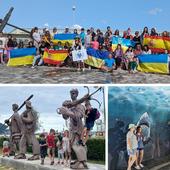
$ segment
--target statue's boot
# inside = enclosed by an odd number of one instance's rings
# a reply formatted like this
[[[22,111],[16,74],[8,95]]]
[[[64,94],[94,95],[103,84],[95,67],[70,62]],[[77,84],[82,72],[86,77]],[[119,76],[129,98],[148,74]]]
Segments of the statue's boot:
[[[34,155],[29,158],[27,159],[31,161],[34,160],[39,160],[39,155]]]
[[[13,158],[16,159],[26,159],[26,158],[25,154],[20,153],[20,154],[17,155]]]
[[[70,165],[70,168],[73,169],[88,169],[87,164],[86,163],[77,161],[77,162],[74,163]]]

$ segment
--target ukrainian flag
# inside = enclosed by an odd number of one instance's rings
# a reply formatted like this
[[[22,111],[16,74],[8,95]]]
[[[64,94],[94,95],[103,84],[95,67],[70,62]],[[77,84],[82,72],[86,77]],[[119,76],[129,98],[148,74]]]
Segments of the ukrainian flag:
[[[168,62],[168,55],[164,54],[159,54],[161,55],[140,55],[138,56],[139,62],[138,68],[137,69],[142,72],[157,73],[167,74],[169,73]]]
[[[20,49],[16,49],[10,50],[9,56],[9,60],[7,66],[15,66],[30,65],[33,63],[34,56],[36,55],[36,48],[24,48]]]
[[[133,46],[135,46],[135,42],[129,39],[122,38],[117,36],[113,36],[112,41],[112,48],[114,52],[115,50],[116,49],[118,44],[121,44],[123,50],[125,53],[129,46],[135,47]]]
[[[68,50],[51,50],[45,49],[44,53],[43,58],[44,63],[48,64],[57,65],[62,63],[67,58],[68,54]]]
[[[92,66],[96,68],[99,68],[100,69],[103,65],[105,61],[104,60],[108,58],[109,52],[107,51],[105,52],[93,49],[94,48],[87,48],[87,51],[88,59],[84,61],[85,63],[86,64]]]
[[[168,50],[170,53],[170,38],[166,37],[156,36],[145,36],[143,41],[143,45],[148,45],[149,47],[152,51],[152,52],[159,53],[165,52],[165,50]]]
[[[61,44],[63,45],[67,42],[71,45],[73,45],[74,40],[76,36],[76,34],[57,34],[53,37],[55,38],[51,41],[55,44],[57,44],[59,42],[63,43]]]

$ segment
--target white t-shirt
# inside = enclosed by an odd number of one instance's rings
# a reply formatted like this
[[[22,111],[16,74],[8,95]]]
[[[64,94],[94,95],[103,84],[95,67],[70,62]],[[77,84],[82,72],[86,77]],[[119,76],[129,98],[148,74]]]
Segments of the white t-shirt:
[[[138,145],[137,137],[136,136],[133,132],[129,131],[127,134],[126,138],[127,142],[127,150],[132,149],[137,149]],[[132,147],[131,149],[128,143],[128,141],[130,138],[131,147]]]
[[[68,137],[64,137],[63,140],[63,145],[64,153],[65,151],[70,152],[70,141]]]
[[[37,41],[38,42],[42,41],[41,40],[41,37],[39,33],[35,32],[33,34],[33,39]]]

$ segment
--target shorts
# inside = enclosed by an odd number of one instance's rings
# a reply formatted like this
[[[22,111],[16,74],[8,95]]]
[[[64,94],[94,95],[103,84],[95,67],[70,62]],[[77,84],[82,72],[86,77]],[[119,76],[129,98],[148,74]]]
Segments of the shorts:
[[[47,153],[48,151],[48,156],[50,154],[51,155],[55,155],[55,148],[48,148]]]
[[[144,150],[144,148],[137,148],[138,151]]]
[[[94,126],[94,122],[86,122],[85,127],[88,129],[86,130],[91,130]]]
[[[127,151],[129,156],[135,156],[137,153],[137,149],[131,149],[133,150],[128,149]]]
[[[10,151],[9,148],[5,147],[4,149],[3,147],[3,153],[8,153]]]

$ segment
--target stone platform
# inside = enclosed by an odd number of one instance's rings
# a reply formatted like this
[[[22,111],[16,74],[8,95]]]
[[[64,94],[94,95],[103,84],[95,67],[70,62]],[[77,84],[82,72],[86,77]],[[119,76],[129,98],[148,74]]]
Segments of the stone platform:
[[[15,169],[16,170],[70,170],[70,168],[66,167],[63,165],[61,165],[57,164],[57,159],[55,159],[55,163],[54,165],[50,165],[50,161],[47,157],[45,160],[45,165],[40,165],[40,160],[32,161],[28,161],[27,159],[23,160],[16,160],[12,157],[4,157],[0,156],[0,163],[1,165],[10,167]],[[88,166],[89,170],[105,170],[105,166],[103,165],[94,164],[88,163]]]
[[[89,70],[87,69],[83,72],[75,70],[77,69],[69,68],[59,68],[43,66],[32,69],[31,67],[9,67],[0,64],[1,75],[0,76],[0,83],[3,84],[57,84],[109,84],[152,84],[156,83],[158,84],[160,83],[165,84],[170,83],[170,76],[168,75],[156,74],[152,74],[139,72],[134,74],[130,74],[126,71],[121,70],[121,71],[116,70],[111,73],[101,72],[103,71],[97,70]]]

